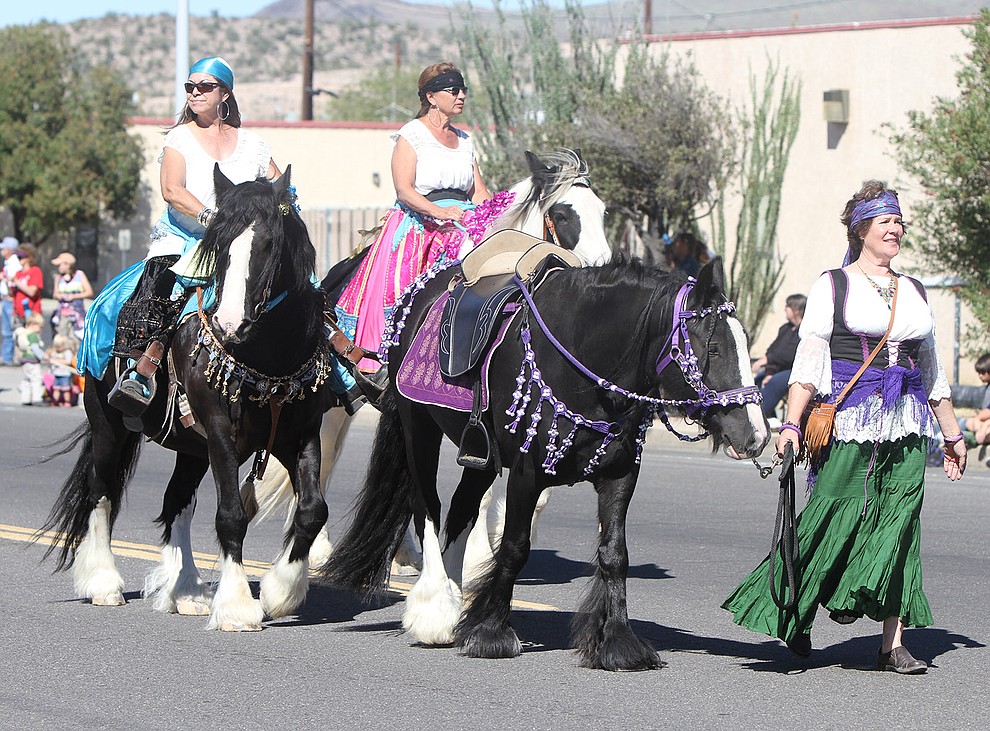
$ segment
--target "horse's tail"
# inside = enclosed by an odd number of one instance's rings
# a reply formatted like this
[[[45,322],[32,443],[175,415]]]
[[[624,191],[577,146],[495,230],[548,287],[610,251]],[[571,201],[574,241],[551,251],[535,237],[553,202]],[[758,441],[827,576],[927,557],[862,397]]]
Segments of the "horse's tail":
[[[348,588],[364,590],[370,597],[385,592],[390,573],[391,560],[403,537],[413,509],[414,482],[407,462],[403,431],[394,392],[391,387],[383,394],[379,423],[363,488],[352,511],[352,523],[336,547],[321,574],[331,583]]]
[[[59,451],[45,458],[43,463],[72,451],[81,444],[81,449],[75,465],[66,480],[45,524],[34,536],[35,541],[42,538],[45,533],[51,531],[55,533],[43,557],[47,559],[53,553],[57,554],[56,572],[70,568],[75,560],[76,551],[88,531],[90,516],[100,498],[92,493],[90,475],[94,472],[93,435],[89,422],[85,422],[54,444],[60,446]],[[128,432],[120,449],[117,478],[122,492],[134,471],[140,450],[141,434]],[[120,508],[119,495],[115,495],[111,501],[111,526]]]

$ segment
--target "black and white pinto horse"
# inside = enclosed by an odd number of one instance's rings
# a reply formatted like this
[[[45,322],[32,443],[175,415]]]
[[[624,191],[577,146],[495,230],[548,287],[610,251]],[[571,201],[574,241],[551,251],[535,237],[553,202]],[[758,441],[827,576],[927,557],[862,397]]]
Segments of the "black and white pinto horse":
[[[486,572],[463,588],[472,598],[465,603],[455,577],[457,559],[446,564],[439,534],[441,507],[436,478],[442,438],[458,441],[469,415],[408,400],[392,386],[387,393],[365,484],[355,507],[353,521],[324,570],[331,583],[375,593],[386,587],[390,559],[412,515],[423,546],[423,569],[407,600],[402,623],[417,641],[430,645],[457,644],[469,656],[495,658],[518,656],[522,645],[508,622],[514,581],[529,556],[531,522],[539,497],[548,487],[590,480],[598,496],[599,547],[593,563],[594,577],[571,630],[583,666],[614,670],[653,669],[662,665],[655,649],[632,632],[627,615],[626,584],[628,565],[625,526],[627,510],[637,482],[645,434],[655,415],[668,424],[665,407],[693,415],[732,458],[752,458],[760,453],[771,438],[751,372],[747,338],[725,296],[720,258],[703,267],[697,282],[632,261],[617,261],[600,267],[566,269],[552,273],[513,316],[503,343],[492,358],[488,379],[493,431],[503,466],[509,469],[504,533]],[[480,500],[497,475],[495,469],[466,471],[448,506],[445,549],[474,520]],[[454,268],[437,276],[416,297],[388,361],[399,366],[432,303],[446,291]]]
[[[335,402],[324,381],[330,364],[322,293],[312,282],[316,254],[289,188],[290,168],[274,183],[264,179],[234,185],[216,169],[217,214],[202,240],[201,266],[215,270],[216,305],[181,324],[173,337],[169,366],[158,369],[158,395],[142,417],[144,432],[177,453],[158,521],[163,529],[162,561],[147,578],[144,592],[158,610],[186,614],[210,614],[209,627],[227,630],[259,630],[265,614],[276,617],[290,613],[303,602],[308,586],[308,552],[329,513],[320,488],[320,426],[324,412]],[[122,414],[106,401],[117,374],[113,365],[102,379],[92,378],[84,393],[88,421],[75,431],[64,454],[82,442],[81,452],[45,525],[63,536],[48,552],[57,551],[59,569],[73,567],[77,593],[97,605],[122,605],[124,584],[109,547],[113,526],[139,453],[142,434],[125,429]],[[297,495],[297,508],[285,534],[284,549],[261,583],[260,601],[253,599],[242,563],[242,548],[250,518],[241,501],[237,468],[253,455],[258,469],[262,450],[268,450],[284,467]],[[216,527],[222,571],[215,593],[199,577],[189,540],[197,487],[211,467],[218,494]],[[169,405],[169,370],[184,390],[199,427],[164,431]]]
[[[605,205],[591,187],[588,166],[578,151],[562,149],[539,156],[527,151],[526,158],[531,175],[510,188],[514,201],[500,217],[493,222],[486,235],[507,229],[516,229],[572,250],[587,267],[611,261],[613,253],[604,229]],[[321,433],[322,451],[321,483],[326,490],[350,424],[350,418],[343,409],[332,409],[325,417]],[[287,507],[294,496],[287,474],[272,462],[263,481],[256,482],[255,489],[260,515],[264,516]],[[415,573],[419,564],[419,553],[410,530],[397,551],[395,572],[407,574]],[[325,564],[333,550],[325,527],[315,541],[310,556],[311,564],[315,569]],[[476,538],[465,560],[471,573],[473,567],[491,558],[491,547]],[[496,507],[502,504],[496,498]]]

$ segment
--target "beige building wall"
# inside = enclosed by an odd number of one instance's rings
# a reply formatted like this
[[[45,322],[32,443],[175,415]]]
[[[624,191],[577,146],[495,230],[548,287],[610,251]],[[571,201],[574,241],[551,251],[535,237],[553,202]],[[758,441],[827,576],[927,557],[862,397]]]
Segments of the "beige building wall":
[[[657,51],[667,47],[675,56],[692,60],[708,87],[737,107],[748,102],[751,74],[761,86],[770,59],[801,81],[801,121],[784,182],[777,240],[786,259],[784,280],[778,294],[774,317],[769,318],[753,347],[754,353],[763,353],[783,319],[784,300],[788,294],[806,291],[822,271],[839,266],[846,248],[844,231],[838,219],[845,203],[867,178],[882,178],[899,191],[906,219],[910,221],[912,203],[925,193],[900,170],[886,127],[905,128],[908,110],[930,110],[936,96],[955,96],[958,59],[970,46],[963,34],[966,20],[878,26],[865,24],[855,27],[674,37],[657,43]],[[942,289],[929,291],[936,314],[938,342],[948,377],[953,380],[955,295]],[[847,126],[831,125],[823,119],[823,92],[834,89],[849,90],[849,120]],[[895,268],[923,277],[927,273],[914,267],[905,254],[894,260]],[[738,194],[728,205],[729,251],[738,210]],[[976,383],[971,361],[960,361],[960,381]],[[915,228],[909,236],[923,235]],[[704,232],[709,223],[700,222]]]

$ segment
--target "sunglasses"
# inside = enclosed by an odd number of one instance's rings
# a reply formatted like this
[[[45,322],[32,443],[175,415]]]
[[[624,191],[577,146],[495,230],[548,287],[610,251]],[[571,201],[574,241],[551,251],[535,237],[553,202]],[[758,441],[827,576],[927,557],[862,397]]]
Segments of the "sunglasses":
[[[186,81],[183,86],[187,94],[191,94],[194,90],[198,90],[202,94],[207,94],[213,91],[221,85],[220,83],[214,82],[201,81],[197,83]]]
[[[468,93],[468,87],[464,86],[452,86],[441,90],[449,93],[456,98],[462,91],[466,96]]]

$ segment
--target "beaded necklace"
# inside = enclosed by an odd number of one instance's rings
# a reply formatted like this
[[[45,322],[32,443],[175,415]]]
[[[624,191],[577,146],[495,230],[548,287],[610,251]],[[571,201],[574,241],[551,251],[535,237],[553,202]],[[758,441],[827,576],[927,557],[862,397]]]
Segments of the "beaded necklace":
[[[892,272],[890,280],[887,286],[882,287],[874,281],[872,277],[868,275],[857,259],[856,264],[868,281],[880,295],[889,309],[891,309],[893,296],[896,289],[896,279],[899,275]]]

